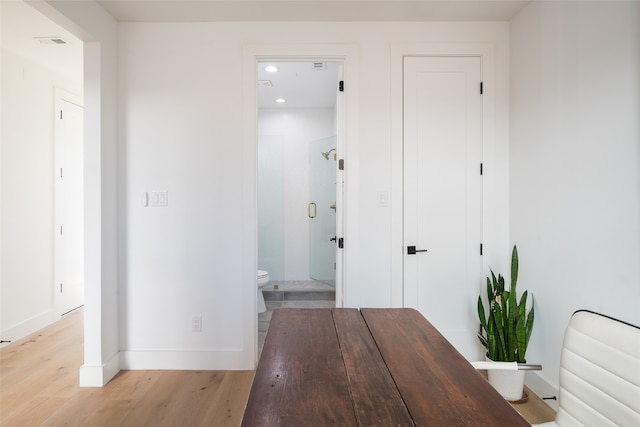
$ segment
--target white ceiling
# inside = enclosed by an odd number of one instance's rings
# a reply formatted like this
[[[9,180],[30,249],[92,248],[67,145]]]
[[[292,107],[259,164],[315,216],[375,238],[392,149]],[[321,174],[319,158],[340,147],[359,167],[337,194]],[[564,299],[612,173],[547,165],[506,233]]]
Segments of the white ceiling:
[[[119,21],[148,22],[192,22],[215,21],[376,21],[509,21],[529,0],[391,0],[381,1],[359,0],[291,0],[278,1],[270,0],[98,0],[99,4]]]
[[[282,1],[266,0],[98,0],[99,4],[120,22],[203,22],[226,21],[335,21],[347,22],[380,21],[508,21],[529,2],[522,0],[391,0],[381,1],[359,0],[286,0]],[[272,74],[264,72],[264,66],[259,67],[258,80],[271,80],[273,87],[258,86],[258,108],[329,108],[335,106],[337,63],[328,63],[328,71],[314,71],[311,62],[278,64],[280,71]],[[279,104],[274,101],[279,97],[286,99],[287,103]]]
[[[316,62],[326,68],[317,70],[314,66],[314,62],[259,62],[258,67],[258,82],[269,81],[273,86],[268,87],[258,84],[258,108],[331,108],[335,107],[337,97],[338,77],[338,70],[339,64],[335,62]],[[268,72],[264,70],[267,65],[274,65],[278,68],[277,72]],[[286,103],[276,103],[277,98],[284,98]]]
[[[380,1],[358,0],[291,0],[287,1],[261,0],[96,0],[100,5],[118,20],[130,22],[279,21],[508,21],[529,2],[521,0],[392,0]],[[82,79],[82,42],[21,0],[0,0],[1,14],[1,37],[3,49],[10,50],[72,79]],[[259,67],[259,80],[271,80],[273,87],[258,87],[259,108],[329,108],[335,105],[337,63],[327,63],[328,70],[315,72],[310,62],[279,64],[279,73],[264,73],[263,67]],[[34,38],[49,36],[62,37],[68,45],[42,44]],[[284,105],[274,103],[276,96],[288,100]]]
[[[25,58],[68,78],[78,81],[82,81],[83,65],[83,46],[81,41],[27,4],[22,1],[8,0],[0,0],[0,38],[2,48],[20,55]],[[36,37],[60,37],[68,43],[61,45],[55,44],[42,44]]]

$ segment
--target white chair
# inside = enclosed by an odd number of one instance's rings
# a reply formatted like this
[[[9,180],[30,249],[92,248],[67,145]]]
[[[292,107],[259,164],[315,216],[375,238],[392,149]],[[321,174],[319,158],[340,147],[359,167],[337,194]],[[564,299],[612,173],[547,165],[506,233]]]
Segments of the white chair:
[[[559,408],[555,421],[536,425],[540,427],[607,426],[634,427],[640,426],[640,328],[606,316],[587,311],[578,311],[572,316],[565,333],[560,363],[559,392],[558,400]]]

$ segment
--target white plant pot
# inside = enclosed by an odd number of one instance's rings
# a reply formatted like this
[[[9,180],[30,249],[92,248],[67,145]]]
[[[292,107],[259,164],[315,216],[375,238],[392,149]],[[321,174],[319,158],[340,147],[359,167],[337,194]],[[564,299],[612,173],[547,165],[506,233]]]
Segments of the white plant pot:
[[[487,371],[489,383],[508,401],[516,401],[522,399],[525,375],[525,370],[492,370],[490,369]]]

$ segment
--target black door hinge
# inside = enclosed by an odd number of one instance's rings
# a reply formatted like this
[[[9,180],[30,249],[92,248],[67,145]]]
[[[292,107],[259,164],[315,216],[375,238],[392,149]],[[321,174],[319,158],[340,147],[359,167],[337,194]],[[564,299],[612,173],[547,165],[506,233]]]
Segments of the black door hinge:
[[[483,163],[480,163],[480,175],[483,175]]]
[[[340,92],[344,92],[344,81],[339,81],[339,85],[338,88]]]
[[[483,92],[483,82],[480,82],[480,93],[482,96]]]
[[[480,254],[482,257],[483,253],[483,245],[481,242],[480,247]]]
[[[340,170],[344,170],[344,159],[339,159],[338,164],[338,169]]]
[[[344,248],[344,240],[341,236],[341,238],[338,238],[338,248],[340,248],[340,249]]]

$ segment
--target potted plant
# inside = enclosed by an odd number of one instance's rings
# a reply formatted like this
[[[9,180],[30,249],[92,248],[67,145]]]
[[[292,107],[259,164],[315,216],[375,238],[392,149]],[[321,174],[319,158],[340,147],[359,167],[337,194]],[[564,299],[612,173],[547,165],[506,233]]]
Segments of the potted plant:
[[[491,278],[487,277],[487,290],[488,312],[486,312],[481,295],[478,299],[478,311],[481,327],[478,337],[483,346],[487,349],[486,355],[489,360],[497,362],[509,362],[526,363],[526,352],[531,335],[534,321],[534,305],[532,296],[530,309],[527,313],[528,291],[524,290],[518,302],[516,289],[518,274],[518,252],[514,244],[511,260],[511,282],[509,288],[505,287],[505,279],[500,275],[496,277],[491,269]],[[522,394],[524,382],[524,370],[513,371],[495,370],[488,369],[489,382],[508,400],[518,400],[522,398]],[[513,385],[509,377],[515,377]]]

